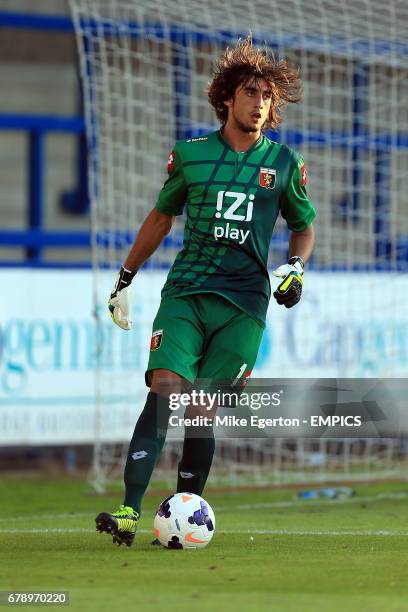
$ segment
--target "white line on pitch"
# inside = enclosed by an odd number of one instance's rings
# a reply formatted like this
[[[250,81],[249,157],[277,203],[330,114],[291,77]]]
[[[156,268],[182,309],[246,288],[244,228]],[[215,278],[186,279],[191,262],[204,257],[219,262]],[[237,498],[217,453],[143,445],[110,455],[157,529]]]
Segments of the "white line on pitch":
[[[302,530],[270,530],[254,529],[252,530],[218,530],[218,533],[228,534],[259,535],[278,535],[301,536],[388,536],[408,536],[408,531],[402,532],[382,530],[366,530],[350,531],[346,530],[342,531],[324,531]]]
[[[226,530],[222,529],[215,532],[222,534],[241,535],[246,535],[250,536],[254,535],[299,536],[375,536],[388,537],[397,536],[408,537],[408,531],[370,530],[338,530],[334,531],[296,530],[274,530],[266,529]],[[77,533],[94,533],[94,530],[81,528],[46,528],[42,529],[38,528],[30,528],[28,529],[0,529],[0,534],[54,534]],[[144,529],[140,529],[137,533],[150,534],[153,536],[152,530]]]
[[[213,506],[217,512],[230,511],[233,509],[242,510],[246,510],[274,508],[285,508],[301,506],[320,506],[322,503],[335,506],[339,504],[357,503],[362,502],[366,503],[392,499],[399,500],[404,500],[408,499],[408,493],[404,492],[398,492],[394,493],[389,493],[379,494],[372,496],[363,496],[347,497],[335,499],[325,498],[323,497],[316,500],[305,500],[299,499],[277,502],[270,502],[246,504],[240,504],[233,506]]]
[[[58,533],[90,533],[91,531],[90,529],[82,528],[37,528],[19,529],[14,528],[12,529],[0,529],[0,533],[5,534],[35,534]]]
[[[68,519],[86,518],[92,516],[92,513],[88,512],[83,512],[79,513],[68,513],[48,514],[26,515],[16,516],[18,517],[13,516],[11,520],[10,517],[5,518],[0,518],[0,522],[13,522],[17,521],[38,520]]]
[[[298,499],[283,501],[235,505],[232,503],[227,506],[221,506],[213,505],[215,512],[225,512],[233,510],[248,510],[282,508],[286,508],[304,506],[308,507],[312,506],[329,505],[335,506],[340,504],[359,503],[370,503],[383,500],[404,500],[408,499],[408,492],[395,492],[393,493],[383,493],[371,496],[363,496],[347,497],[339,499],[320,498],[316,500],[304,500]],[[0,522],[13,523],[17,521],[44,520],[74,519],[83,518],[93,518],[92,512],[82,512],[78,513],[69,513],[47,514],[27,515],[8,517],[0,517]]]

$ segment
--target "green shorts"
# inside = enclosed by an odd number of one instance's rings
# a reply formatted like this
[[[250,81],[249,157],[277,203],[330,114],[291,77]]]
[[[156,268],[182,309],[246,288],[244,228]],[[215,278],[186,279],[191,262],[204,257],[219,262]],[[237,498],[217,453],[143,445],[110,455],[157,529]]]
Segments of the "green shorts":
[[[149,361],[146,373],[146,384],[150,387],[152,370],[163,368],[174,372],[192,383],[197,379],[205,379],[209,381],[222,381],[233,386],[240,386],[250,374],[255,363],[263,333],[263,327],[246,313],[226,299],[216,293],[198,293],[180,297],[169,297],[162,301],[153,324]]]

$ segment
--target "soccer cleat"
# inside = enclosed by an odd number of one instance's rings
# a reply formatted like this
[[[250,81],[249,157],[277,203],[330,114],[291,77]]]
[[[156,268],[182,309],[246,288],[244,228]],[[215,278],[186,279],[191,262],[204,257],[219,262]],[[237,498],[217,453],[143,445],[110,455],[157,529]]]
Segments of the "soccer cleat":
[[[96,530],[101,533],[105,532],[111,534],[113,538],[113,543],[119,546],[124,542],[129,548],[132,544],[136,533],[138,519],[140,515],[132,507],[121,505],[117,511],[110,514],[110,513],[103,512],[98,515],[95,520],[96,524]]]

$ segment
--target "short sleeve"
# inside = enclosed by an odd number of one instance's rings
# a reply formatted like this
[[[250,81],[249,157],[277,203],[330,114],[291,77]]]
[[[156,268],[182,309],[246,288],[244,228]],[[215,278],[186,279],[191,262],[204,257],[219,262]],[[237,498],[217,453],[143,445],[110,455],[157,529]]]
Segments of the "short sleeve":
[[[286,220],[288,227],[291,231],[301,231],[307,228],[312,222],[316,216],[316,211],[312,203],[307,196],[306,184],[307,180],[306,167],[303,158],[299,157],[286,191],[282,194],[280,204],[282,217]]]
[[[168,162],[168,177],[161,190],[156,205],[156,209],[160,212],[164,214],[173,216],[182,214],[187,197],[187,186],[184,179],[182,163],[176,146],[170,155]]]

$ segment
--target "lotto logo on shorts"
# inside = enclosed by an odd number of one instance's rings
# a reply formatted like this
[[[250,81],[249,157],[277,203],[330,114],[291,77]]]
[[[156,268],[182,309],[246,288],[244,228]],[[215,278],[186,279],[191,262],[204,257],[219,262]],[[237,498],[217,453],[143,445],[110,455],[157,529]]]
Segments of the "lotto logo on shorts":
[[[163,331],[162,329],[153,332],[151,339],[150,349],[151,351],[155,351],[159,349],[161,345],[163,335]]]
[[[244,379],[243,379],[241,384],[241,388],[244,388],[246,385],[248,380],[251,375],[252,370],[248,370],[245,374]]]

